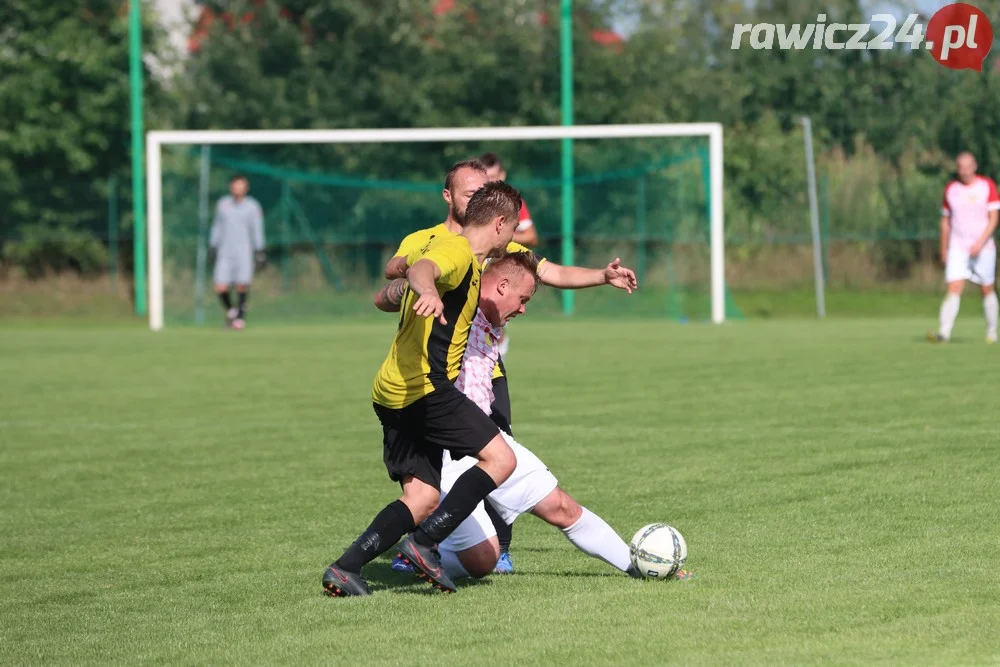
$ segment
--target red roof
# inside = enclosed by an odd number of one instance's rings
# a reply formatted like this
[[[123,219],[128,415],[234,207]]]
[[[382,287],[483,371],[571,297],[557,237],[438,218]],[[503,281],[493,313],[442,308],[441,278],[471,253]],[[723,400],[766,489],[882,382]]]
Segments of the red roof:
[[[207,7],[203,7],[188,39],[188,51],[194,53],[199,50],[202,42],[208,35],[211,25],[217,20],[222,20],[231,30],[236,24],[236,17],[230,12],[224,12],[217,16],[213,10]],[[624,40],[620,34],[610,30],[595,29],[590,31],[591,41],[596,44],[621,50]],[[457,0],[437,0],[432,10],[435,15],[440,16],[458,9]],[[241,24],[251,23],[255,17],[255,13],[251,11],[243,13],[238,19]],[[549,25],[550,20],[546,12],[538,11],[538,17],[539,23],[544,26]],[[466,17],[469,22],[476,22],[476,16],[473,10],[466,11]],[[292,15],[287,9],[283,8],[280,13],[284,18],[288,18]],[[255,0],[255,4],[261,5],[265,0]]]

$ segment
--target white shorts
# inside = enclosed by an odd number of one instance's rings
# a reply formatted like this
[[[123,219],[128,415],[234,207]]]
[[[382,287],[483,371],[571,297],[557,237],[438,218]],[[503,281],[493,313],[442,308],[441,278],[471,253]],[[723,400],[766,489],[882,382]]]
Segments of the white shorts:
[[[505,482],[487,497],[508,526],[520,515],[529,512],[558,486],[557,480],[538,457],[505,433],[500,433],[514,452],[517,460],[515,471]],[[468,549],[496,535],[496,531],[481,502],[473,512],[439,547],[443,550],[458,552]],[[446,451],[442,471],[442,498],[446,495],[460,475],[477,463],[476,459],[468,456],[458,461],[452,461]]]
[[[949,247],[945,271],[947,283],[962,280],[967,280],[980,285],[991,285],[995,283],[996,265],[996,246],[992,243],[988,243],[976,258],[971,258],[967,250],[953,246]]]

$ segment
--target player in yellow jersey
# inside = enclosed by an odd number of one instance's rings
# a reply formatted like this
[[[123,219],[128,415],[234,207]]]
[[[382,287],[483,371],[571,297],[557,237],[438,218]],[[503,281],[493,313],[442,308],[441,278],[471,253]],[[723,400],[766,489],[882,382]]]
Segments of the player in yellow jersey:
[[[361,575],[363,566],[392,547],[407,533],[414,531],[398,545],[399,552],[426,578],[442,590],[455,591],[455,586],[441,567],[436,547],[470,515],[476,506],[512,474],[517,460],[494,422],[455,386],[479,298],[481,267],[487,256],[506,247],[513,237],[521,201],[518,191],[503,182],[493,182],[477,190],[469,200],[461,233],[441,236],[410,252],[398,329],[388,355],[374,379],[372,393],[374,408],[383,428],[383,457],[390,478],[402,484],[402,497],[385,507],[351,546],[323,574],[324,591],[333,596],[370,595],[370,590]],[[443,451],[457,458],[477,458],[479,463],[463,473],[439,506]]]
[[[472,195],[488,181],[487,170],[479,160],[472,159],[456,163],[448,173],[442,195],[449,207],[447,219],[436,226],[414,232],[404,238],[394,256],[386,265],[385,274],[390,281],[375,297],[375,306],[387,312],[397,312],[405,285],[404,277],[409,266],[409,255],[413,250],[447,234],[460,234],[466,215],[466,207]],[[538,262],[538,278],[542,284],[563,289],[578,289],[603,285],[610,285],[624,290],[631,294],[638,286],[633,270],[622,266],[618,258],[603,268],[591,269],[573,266],[563,266],[542,258]],[[509,395],[501,360],[495,374],[494,391],[497,403],[493,412],[502,423],[497,424],[510,433],[510,411]],[[528,247],[512,242],[507,245],[506,252],[532,252]]]
[[[475,192],[489,181],[487,169],[480,160],[471,159],[457,163],[448,171],[442,196],[448,206],[448,215],[445,221],[433,227],[414,232],[404,238],[394,256],[386,265],[386,277],[391,280],[376,296],[375,303],[378,308],[387,312],[397,312],[406,282],[402,278],[409,265],[408,255],[415,249],[434,239],[461,232],[467,213],[468,202]],[[638,287],[634,271],[620,265],[618,258],[603,269],[590,269],[573,266],[562,266],[543,258],[538,261],[537,274],[540,282],[549,286],[566,289],[577,289],[607,284],[631,292]],[[491,417],[503,431],[512,436],[510,399],[505,370],[501,358],[494,371],[493,393],[495,397]],[[487,504],[487,510],[497,529],[501,550],[501,559],[498,565],[498,572],[508,573],[514,571],[509,552],[512,530]],[[506,248],[507,252],[532,252],[528,247],[512,242]],[[406,569],[398,558],[393,563],[393,568],[399,570]]]

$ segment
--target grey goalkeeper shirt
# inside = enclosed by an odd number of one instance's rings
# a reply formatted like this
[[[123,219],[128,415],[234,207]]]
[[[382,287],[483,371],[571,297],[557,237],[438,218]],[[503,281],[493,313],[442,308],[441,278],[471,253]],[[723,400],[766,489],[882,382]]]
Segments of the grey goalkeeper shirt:
[[[215,215],[210,237],[210,245],[217,250],[218,255],[236,258],[247,258],[255,251],[263,250],[265,246],[262,209],[258,201],[247,195],[238,202],[229,194],[220,199],[216,207]]]

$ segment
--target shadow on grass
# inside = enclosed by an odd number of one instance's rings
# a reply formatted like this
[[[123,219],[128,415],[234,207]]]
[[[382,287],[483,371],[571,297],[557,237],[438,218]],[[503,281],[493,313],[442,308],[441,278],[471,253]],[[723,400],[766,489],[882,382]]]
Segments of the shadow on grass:
[[[597,572],[564,571],[544,570],[534,570],[534,571],[523,573],[527,575],[550,576],[568,578],[617,578],[626,581],[632,581],[633,579],[627,575],[619,571]]]
[[[939,345],[943,346],[952,345],[963,345],[980,342],[976,339],[963,337],[951,337],[947,343],[937,343],[939,342],[929,340],[929,334],[925,334],[920,336],[914,336],[912,342],[919,344],[930,346],[934,346]]]
[[[377,561],[365,566],[365,578],[374,593],[391,591],[402,593],[432,595],[439,595],[443,594],[422,580],[417,578],[415,574],[393,571],[389,562]],[[482,579],[462,578],[456,582],[458,589],[491,584],[489,578]]]

